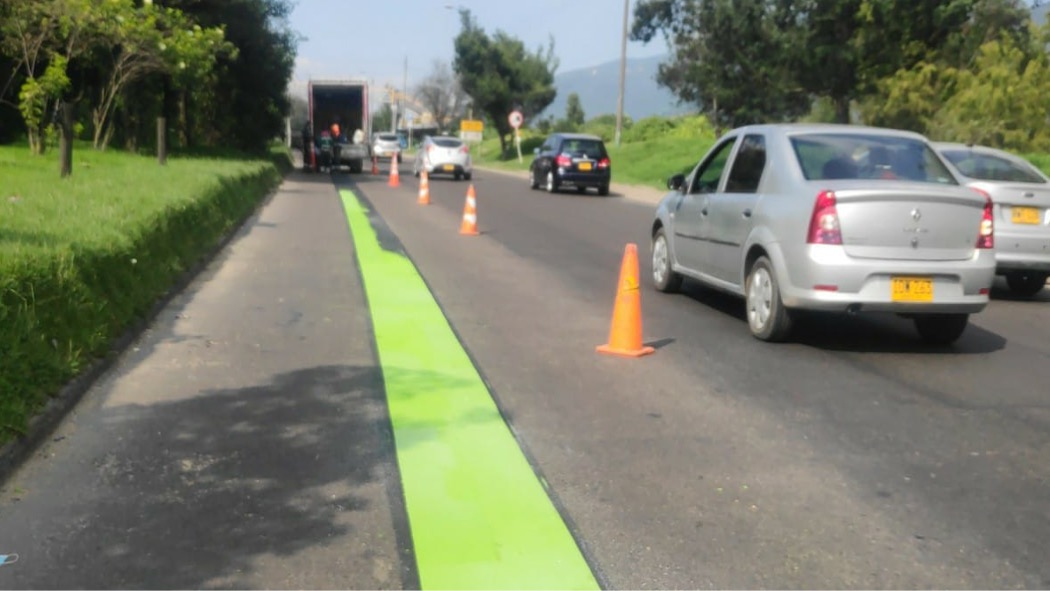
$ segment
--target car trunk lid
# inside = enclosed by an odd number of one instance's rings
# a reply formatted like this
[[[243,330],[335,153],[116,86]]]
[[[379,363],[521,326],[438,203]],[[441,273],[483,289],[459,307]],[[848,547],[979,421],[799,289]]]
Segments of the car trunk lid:
[[[871,188],[870,183],[862,188],[845,187],[834,189],[844,250],[851,257],[906,260],[966,260],[973,256],[983,215],[985,200],[972,190],[924,183],[915,183],[897,187]]]

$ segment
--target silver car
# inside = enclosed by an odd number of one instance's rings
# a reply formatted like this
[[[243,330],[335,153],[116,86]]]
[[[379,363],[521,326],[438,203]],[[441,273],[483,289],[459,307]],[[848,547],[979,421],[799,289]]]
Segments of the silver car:
[[[414,175],[419,176],[420,172],[425,170],[429,176],[437,174],[447,174],[452,176],[457,180],[463,178],[468,180],[472,179],[472,162],[469,145],[459,138],[448,136],[427,136],[417,150],[413,168]]]
[[[773,342],[788,339],[797,310],[895,312],[912,318],[921,339],[934,344],[951,344],[964,332],[970,315],[986,308],[995,269],[992,201],[962,184],[921,135],[895,130],[847,125],[776,124],[741,127],[722,136],[688,175],[676,175],[667,181],[670,192],[659,204],[652,227],[652,280],[659,291],[675,291],[685,277],[745,298],[748,326],[755,337]]]
[[[988,147],[938,142],[933,145],[968,185],[990,196],[995,208],[997,274],[1005,276],[1008,287],[1015,295],[1032,298],[1044,288],[1050,273],[1050,178],[1023,159],[1003,151]]]

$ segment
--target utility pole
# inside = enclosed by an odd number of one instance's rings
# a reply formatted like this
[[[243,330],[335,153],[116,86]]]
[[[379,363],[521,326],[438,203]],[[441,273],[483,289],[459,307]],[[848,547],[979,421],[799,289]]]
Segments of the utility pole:
[[[621,139],[623,120],[625,86],[626,68],[626,55],[628,26],[629,0],[624,0],[621,46],[621,55],[620,72],[619,89],[615,136],[615,144],[618,148],[621,144]]]
[[[403,84],[402,95],[403,101],[407,96],[407,81],[408,59],[406,54],[404,61]],[[412,140],[411,135],[411,129],[406,125],[408,149],[411,149],[411,144]],[[408,105],[403,103],[402,108],[402,117],[404,118],[407,113]]]

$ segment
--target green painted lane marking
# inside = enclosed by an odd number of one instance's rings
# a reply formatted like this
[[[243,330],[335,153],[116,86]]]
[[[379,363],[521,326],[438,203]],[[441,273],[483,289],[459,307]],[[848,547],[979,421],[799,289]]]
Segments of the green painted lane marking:
[[[367,210],[351,191],[341,190],[369,305],[395,439],[396,450],[421,587],[426,589],[599,589],[599,585],[569,531],[497,409],[491,395],[414,265],[403,255],[383,249],[369,221]]]

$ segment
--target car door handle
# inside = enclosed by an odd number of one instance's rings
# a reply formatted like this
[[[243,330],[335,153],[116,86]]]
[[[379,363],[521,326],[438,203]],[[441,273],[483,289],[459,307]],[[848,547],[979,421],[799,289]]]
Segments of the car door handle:
[[[752,217],[752,211],[749,207],[749,209],[745,209],[743,212],[743,217],[748,218]]]

